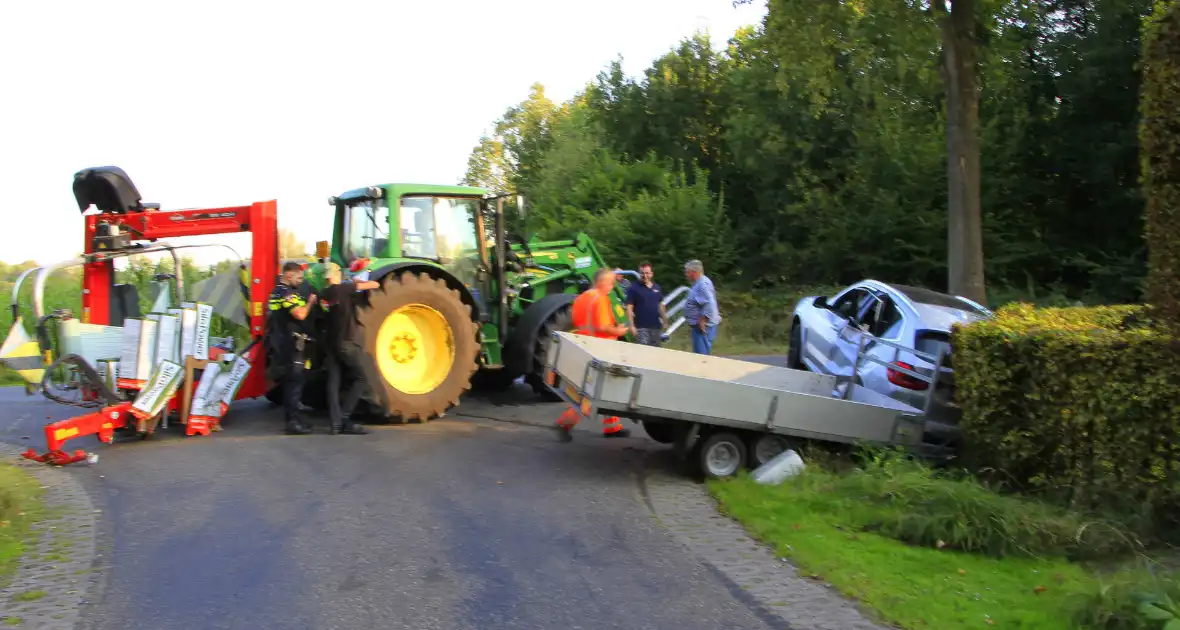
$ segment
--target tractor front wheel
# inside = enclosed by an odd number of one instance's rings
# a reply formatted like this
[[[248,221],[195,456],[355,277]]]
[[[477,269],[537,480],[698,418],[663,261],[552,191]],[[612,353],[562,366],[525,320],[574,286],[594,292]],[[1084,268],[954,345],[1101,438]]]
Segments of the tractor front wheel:
[[[404,420],[425,422],[442,415],[451,407],[458,404],[460,395],[471,386],[479,349],[477,324],[472,320],[470,307],[463,302],[458,292],[448,287],[444,280],[405,271],[397,277],[386,276],[381,289],[371,292],[368,306],[359,309],[358,320],[363,330],[363,343],[370,365],[366,366],[371,386],[387,414]]]

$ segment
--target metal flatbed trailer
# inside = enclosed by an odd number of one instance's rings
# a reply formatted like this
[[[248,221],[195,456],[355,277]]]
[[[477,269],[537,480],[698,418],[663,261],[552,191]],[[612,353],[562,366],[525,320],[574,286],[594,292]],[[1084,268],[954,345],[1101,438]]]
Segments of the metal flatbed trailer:
[[[728,477],[744,467],[762,465],[800,439],[849,444],[859,443],[898,446],[929,453],[941,450],[929,437],[923,411],[854,384],[856,376],[838,377],[726,358],[702,355],[555,331],[546,362],[545,382],[586,420],[607,414],[642,422],[648,435],[658,442],[671,444],[707,477]]]

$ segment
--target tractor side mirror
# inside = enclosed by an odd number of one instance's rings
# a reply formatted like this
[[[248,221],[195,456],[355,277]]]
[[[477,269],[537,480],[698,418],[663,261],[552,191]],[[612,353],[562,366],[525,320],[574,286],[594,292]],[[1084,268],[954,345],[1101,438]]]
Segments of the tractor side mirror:
[[[830,309],[830,305],[829,305],[825,296],[818,296],[813,300],[813,305],[817,308],[826,310]]]
[[[330,245],[328,241],[317,241],[315,247],[316,257],[319,259],[327,259],[330,255]]]

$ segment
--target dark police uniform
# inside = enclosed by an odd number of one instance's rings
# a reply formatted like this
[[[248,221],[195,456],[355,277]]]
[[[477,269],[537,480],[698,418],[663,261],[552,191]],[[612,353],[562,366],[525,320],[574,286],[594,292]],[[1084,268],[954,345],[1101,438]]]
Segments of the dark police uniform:
[[[297,320],[291,313],[292,309],[307,305],[307,298],[296,288],[280,282],[270,296],[268,304],[269,315],[272,320],[273,341],[276,352],[275,357],[277,363],[280,367],[284,406],[288,432],[307,433],[307,428],[299,419],[302,395],[305,378],[306,358],[305,353],[307,342],[310,338],[306,321]]]
[[[368,388],[363,367],[364,351],[358,338],[357,305],[358,292],[353,282],[343,282],[326,288],[320,295],[320,303],[327,317],[325,358],[328,370],[328,399],[332,433],[362,434],[367,432],[350,417],[357,404]],[[342,387],[345,393],[341,397]]]

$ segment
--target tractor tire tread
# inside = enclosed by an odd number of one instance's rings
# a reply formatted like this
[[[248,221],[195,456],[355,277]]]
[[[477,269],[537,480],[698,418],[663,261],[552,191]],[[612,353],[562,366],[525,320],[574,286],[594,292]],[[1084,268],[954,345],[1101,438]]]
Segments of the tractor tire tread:
[[[387,415],[399,419],[403,422],[424,423],[441,416],[450,408],[459,404],[460,395],[471,388],[471,379],[478,368],[477,359],[480,347],[478,340],[478,324],[472,320],[471,307],[463,302],[458,291],[449,288],[444,280],[406,271],[394,277],[393,273],[383,278],[381,288],[371,292],[368,306],[360,308],[358,315],[361,325],[366,353],[371,357],[376,357],[376,337],[381,324],[389,313],[402,306],[419,303],[427,305],[441,313],[451,327],[455,349],[454,363],[450,372],[435,390],[422,394],[406,394],[389,385],[381,375],[375,363],[366,366],[366,373]]]

